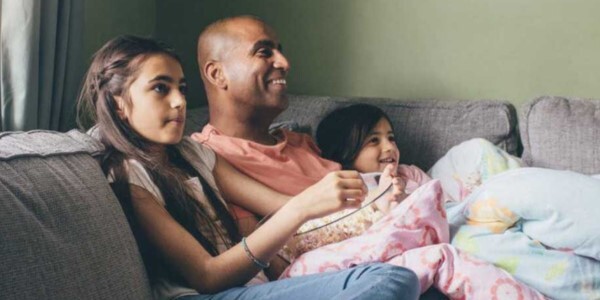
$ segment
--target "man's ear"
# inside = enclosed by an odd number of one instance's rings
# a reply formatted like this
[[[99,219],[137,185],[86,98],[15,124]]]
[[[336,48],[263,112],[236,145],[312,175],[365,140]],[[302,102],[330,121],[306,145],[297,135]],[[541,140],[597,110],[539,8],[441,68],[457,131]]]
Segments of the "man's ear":
[[[205,64],[203,71],[207,80],[212,84],[216,86],[221,89],[227,89],[227,79],[223,71],[223,66],[220,62],[214,61],[210,61]]]
[[[127,120],[127,107],[124,100],[121,96],[114,96],[114,100],[116,103],[116,107],[117,113],[120,119],[123,120]]]

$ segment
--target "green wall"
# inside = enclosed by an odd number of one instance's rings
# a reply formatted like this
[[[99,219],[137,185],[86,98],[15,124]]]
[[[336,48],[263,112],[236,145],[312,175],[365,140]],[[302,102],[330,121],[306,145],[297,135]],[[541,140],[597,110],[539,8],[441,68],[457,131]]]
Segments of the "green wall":
[[[86,60],[86,66],[88,65],[92,54],[100,48],[105,42],[118,35],[123,34],[132,34],[144,36],[155,36],[156,18],[156,0],[85,0],[84,49],[84,56]]]
[[[206,24],[220,17],[239,14],[256,14],[276,28],[292,66],[288,82],[291,93],[349,96],[374,96],[404,99],[503,99],[518,105],[540,95],[558,95],[600,98],[600,84],[595,84],[600,71],[600,1],[592,0],[309,0],[185,0],[125,1],[127,12],[117,11],[116,2],[122,7],[121,1],[98,1],[103,10],[87,9],[98,23],[110,23],[98,36],[103,38],[125,28],[132,33],[143,33],[153,26],[155,36],[170,43],[181,53],[185,63],[184,68],[190,84],[190,104],[194,107],[205,102],[195,60],[195,44],[198,33]],[[119,17],[108,21],[104,19],[112,11]],[[131,11],[140,7],[147,17]]]

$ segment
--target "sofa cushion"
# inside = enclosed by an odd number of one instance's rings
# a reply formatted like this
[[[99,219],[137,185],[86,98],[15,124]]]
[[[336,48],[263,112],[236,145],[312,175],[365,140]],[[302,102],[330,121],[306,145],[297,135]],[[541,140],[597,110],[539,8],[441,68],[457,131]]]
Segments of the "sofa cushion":
[[[294,95],[289,95],[289,108],[278,117],[275,122],[293,121],[299,125],[298,131],[313,134],[322,118],[333,109],[356,103],[368,103],[379,106],[390,116],[394,127],[397,143],[401,153],[401,162],[407,164],[415,164],[426,171],[453,146],[472,138],[485,138],[513,155],[519,155],[519,141],[516,127],[517,117],[515,108],[508,102],[489,100],[463,101],[404,101],[391,99],[373,98],[358,98]],[[188,111],[187,117],[186,134],[198,131],[208,122],[208,110],[205,106]]]
[[[525,105],[520,116],[520,130],[524,149],[523,160],[529,166],[576,171],[586,174],[600,174],[600,100],[581,99],[544,96],[533,100]]]
[[[64,133],[46,131],[0,132],[0,208],[0,272],[3,278],[0,282],[0,299],[150,299],[151,294],[143,263],[127,221],[119,204],[96,161],[90,154],[100,153],[103,149],[99,144],[86,135],[75,131]]]
[[[276,120],[292,120],[309,129],[314,134],[320,120],[333,109],[361,102],[375,105],[383,109],[392,121],[395,133],[396,141],[401,152],[401,162],[405,164],[415,164],[426,171],[453,146],[472,138],[484,138],[499,146],[511,154],[518,155],[519,144],[516,126],[517,119],[516,110],[509,102],[488,100],[466,101],[404,101],[391,99],[373,98],[350,98],[306,96],[290,96],[290,107]]]

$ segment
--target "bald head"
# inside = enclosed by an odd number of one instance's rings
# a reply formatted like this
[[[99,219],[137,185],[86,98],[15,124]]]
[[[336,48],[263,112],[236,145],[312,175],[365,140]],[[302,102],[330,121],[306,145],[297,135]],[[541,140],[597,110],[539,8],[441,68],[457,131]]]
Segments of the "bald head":
[[[272,28],[256,17],[250,16],[238,16],[217,21],[208,26],[198,37],[197,57],[200,71],[208,102],[211,124],[225,133],[228,129],[235,128],[232,132],[255,130],[268,137],[268,126],[273,119],[287,107],[287,84],[286,77],[290,67],[287,59],[282,52],[282,47],[277,36]]]
[[[235,48],[240,37],[240,31],[248,26],[257,25],[267,28],[272,31],[264,21],[257,17],[248,15],[225,18],[214,22],[206,27],[198,37],[197,48],[197,59],[203,81],[205,79],[205,75],[202,69],[208,61],[221,61],[226,58],[229,53]]]

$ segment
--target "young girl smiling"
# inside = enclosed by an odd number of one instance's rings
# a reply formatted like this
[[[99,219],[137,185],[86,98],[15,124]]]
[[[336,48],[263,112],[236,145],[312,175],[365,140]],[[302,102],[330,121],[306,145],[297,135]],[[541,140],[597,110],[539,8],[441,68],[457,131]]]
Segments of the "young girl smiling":
[[[396,145],[392,126],[388,116],[378,107],[366,104],[358,104],[333,111],[320,122],[316,134],[317,143],[322,152],[324,158],[340,163],[345,170],[356,170],[362,173],[382,172],[387,165],[393,165],[397,173],[397,179],[405,187],[404,192],[409,193],[432,179],[426,173],[416,166],[399,164],[400,152]]]

